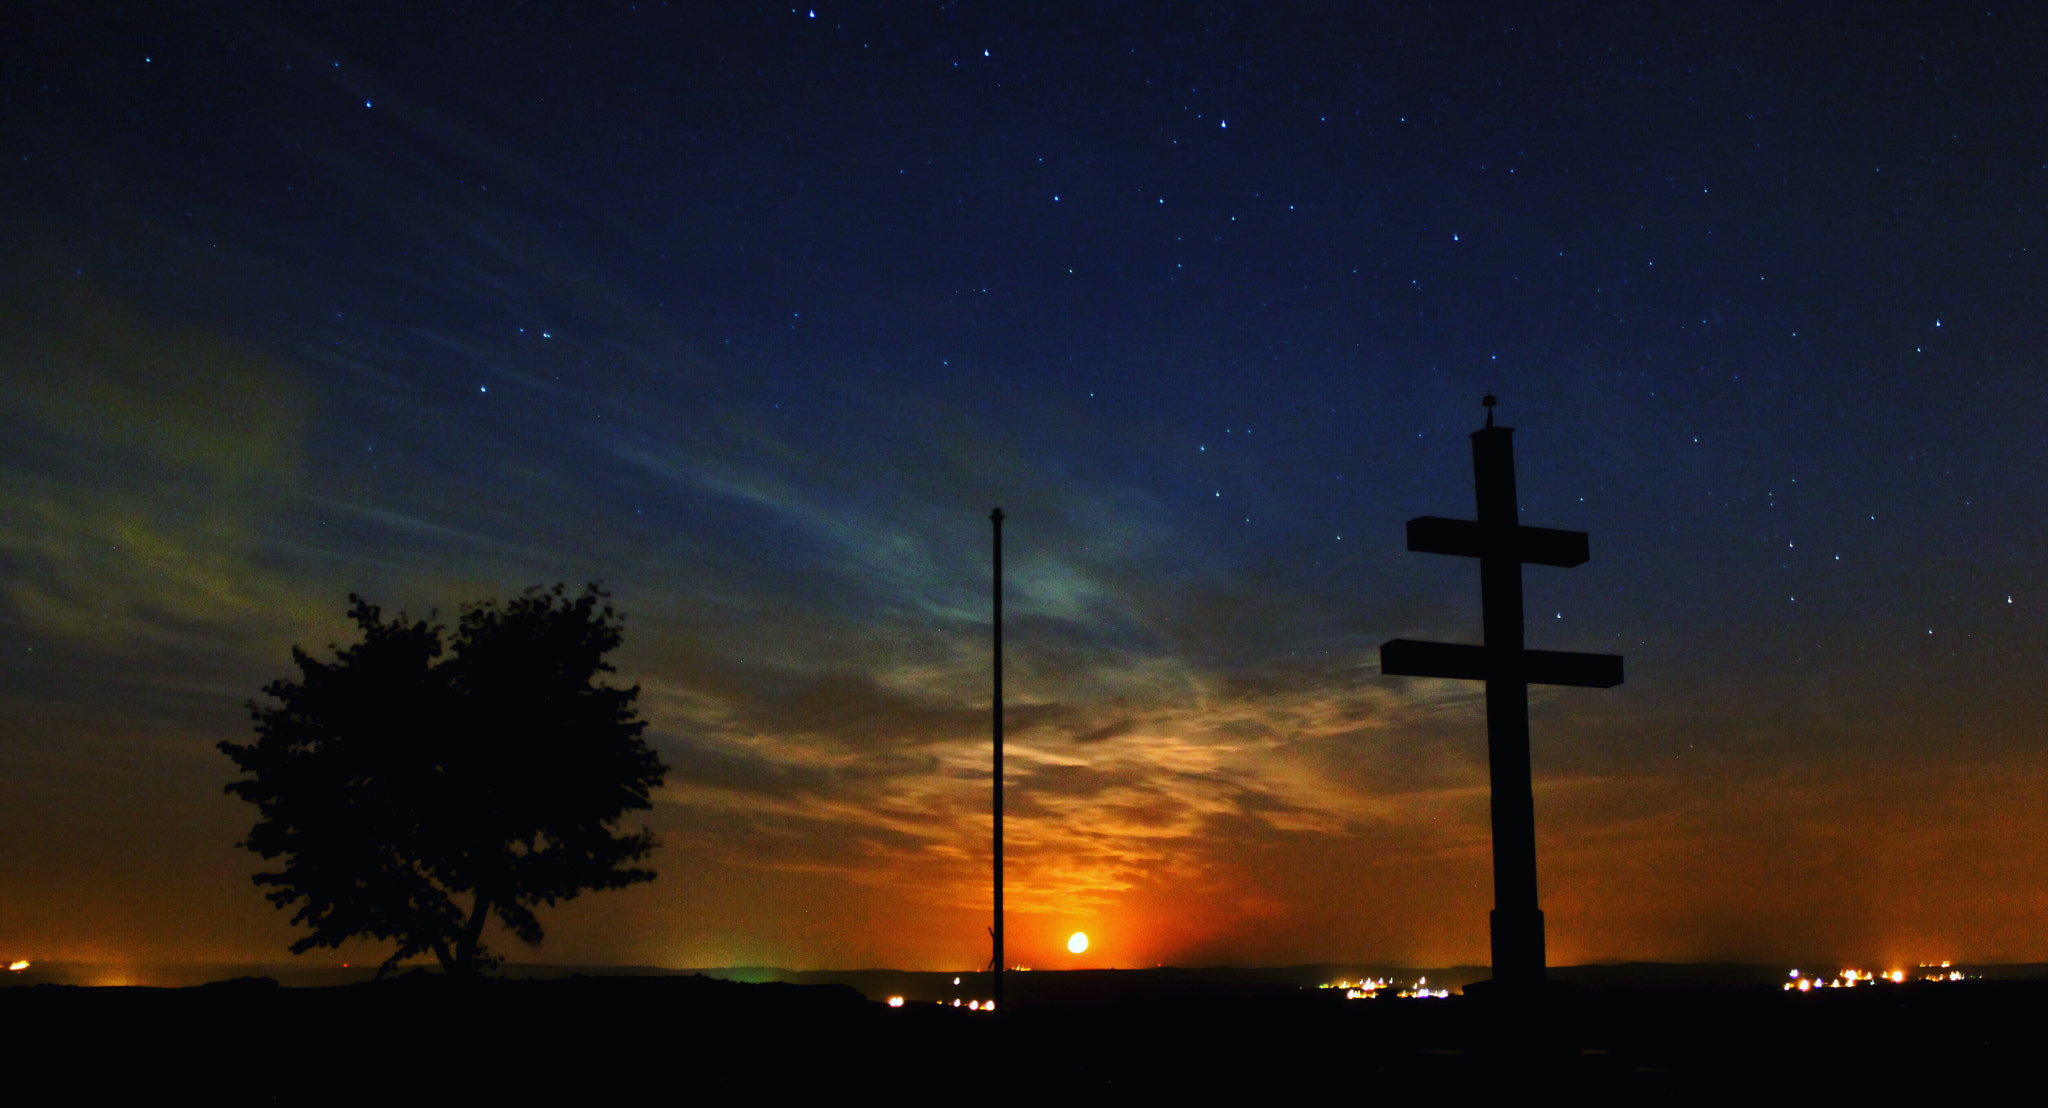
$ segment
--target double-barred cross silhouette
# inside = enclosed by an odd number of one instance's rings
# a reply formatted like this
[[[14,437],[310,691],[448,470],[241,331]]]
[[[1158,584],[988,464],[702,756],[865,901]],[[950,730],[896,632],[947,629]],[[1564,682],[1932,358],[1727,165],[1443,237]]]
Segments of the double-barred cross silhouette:
[[[1420,517],[1407,522],[1407,544],[1410,551],[1477,558],[1481,569],[1483,645],[1470,645],[1395,639],[1381,645],[1383,674],[1484,681],[1486,696],[1495,887],[1490,923],[1494,980],[1511,989],[1540,983],[1546,972],[1544,922],[1538,903],[1527,689],[1530,683],[1606,688],[1623,683],[1622,656],[1525,649],[1521,568],[1524,563],[1572,568],[1589,560],[1587,534],[1519,524],[1510,427],[1493,426],[1494,396],[1486,396],[1487,425],[1472,434],[1477,504],[1477,520]]]

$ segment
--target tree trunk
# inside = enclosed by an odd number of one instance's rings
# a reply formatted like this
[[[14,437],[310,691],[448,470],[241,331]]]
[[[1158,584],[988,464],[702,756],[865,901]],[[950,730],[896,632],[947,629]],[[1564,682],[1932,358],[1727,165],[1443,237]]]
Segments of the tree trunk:
[[[491,894],[479,889],[476,896],[471,917],[458,939],[455,955],[455,965],[449,972],[465,976],[473,976],[477,973],[476,959],[482,933],[491,905]]]

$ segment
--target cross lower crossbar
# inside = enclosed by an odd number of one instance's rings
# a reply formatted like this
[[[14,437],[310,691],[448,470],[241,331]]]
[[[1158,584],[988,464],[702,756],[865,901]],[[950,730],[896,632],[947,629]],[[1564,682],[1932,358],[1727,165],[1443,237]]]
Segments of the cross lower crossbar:
[[[1485,535],[1476,521],[1424,516],[1407,521],[1407,546],[1410,551],[1468,557],[1483,556]],[[1568,568],[1583,564],[1589,560],[1588,533],[1522,525],[1514,529],[1514,556],[1522,563]]]
[[[1393,676],[1413,676],[1484,681],[1495,676],[1512,677],[1495,673],[1490,652],[1483,646],[1395,639],[1381,645],[1382,674]],[[1623,658],[1617,655],[1535,650],[1520,651],[1521,678],[1528,683],[1611,689],[1623,683]]]

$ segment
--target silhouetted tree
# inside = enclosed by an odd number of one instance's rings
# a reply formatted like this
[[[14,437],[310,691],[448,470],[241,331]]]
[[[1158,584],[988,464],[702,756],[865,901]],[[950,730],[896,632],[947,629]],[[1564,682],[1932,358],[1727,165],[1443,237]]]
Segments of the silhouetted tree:
[[[667,770],[644,741],[634,702],[639,690],[599,684],[598,675],[615,671],[603,657],[620,644],[622,619],[596,584],[572,600],[560,585],[533,588],[503,606],[494,601],[465,605],[453,637],[432,621],[384,620],[380,609],[352,593],[350,613],[363,638],[324,663],[293,647],[299,680],[277,679],[262,690],[276,705],[249,704],[258,737],[251,745],[218,744],[247,776],[226,789],[257,805],[260,815],[243,846],[284,867],[253,877],[277,907],[299,906],[292,922],[312,929],[290,947],[295,954],[362,936],[398,942],[383,971],[405,958],[430,951],[451,974],[469,974],[495,964],[481,938],[493,912],[521,940],[536,945],[544,934],[533,909],[573,898],[583,890],[617,888],[654,879],[652,870],[630,867],[654,847],[652,833],[616,834],[610,826],[628,810],[647,809]]]

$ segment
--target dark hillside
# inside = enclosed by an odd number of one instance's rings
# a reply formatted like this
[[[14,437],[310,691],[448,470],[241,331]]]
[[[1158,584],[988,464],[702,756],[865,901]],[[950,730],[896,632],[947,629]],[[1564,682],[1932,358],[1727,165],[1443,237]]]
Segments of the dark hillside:
[[[0,990],[0,1024],[20,1069],[67,1075],[79,1091],[195,1089],[237,1100],[335,1101],[394,1092],[513,1096],[841,1096],[858,1089],[1007,1103],[1042,1096],[1355,1094],[1364,1091],[1458,1092],[1509,1085],[1619,1098],[1844,1083],[1888,1090],[2022,1072],[2044,1031],[2048,981],[1971,981],[1786,994],[1775,987],[1561,986],[1532,1009],[1487,998],[1346,1001],[1338,990],[1227,987],[1208,990],[1139,970],[1095,990],[1077,977],[1057,1000],[1022,1001],[1002,1018],[929,1002],[890,1008],[841,985],[742,984],[701,977],[603,977],[459,983],[424,973],[374,984],[294,989],[256,978],[185,989],[34,987]]]

